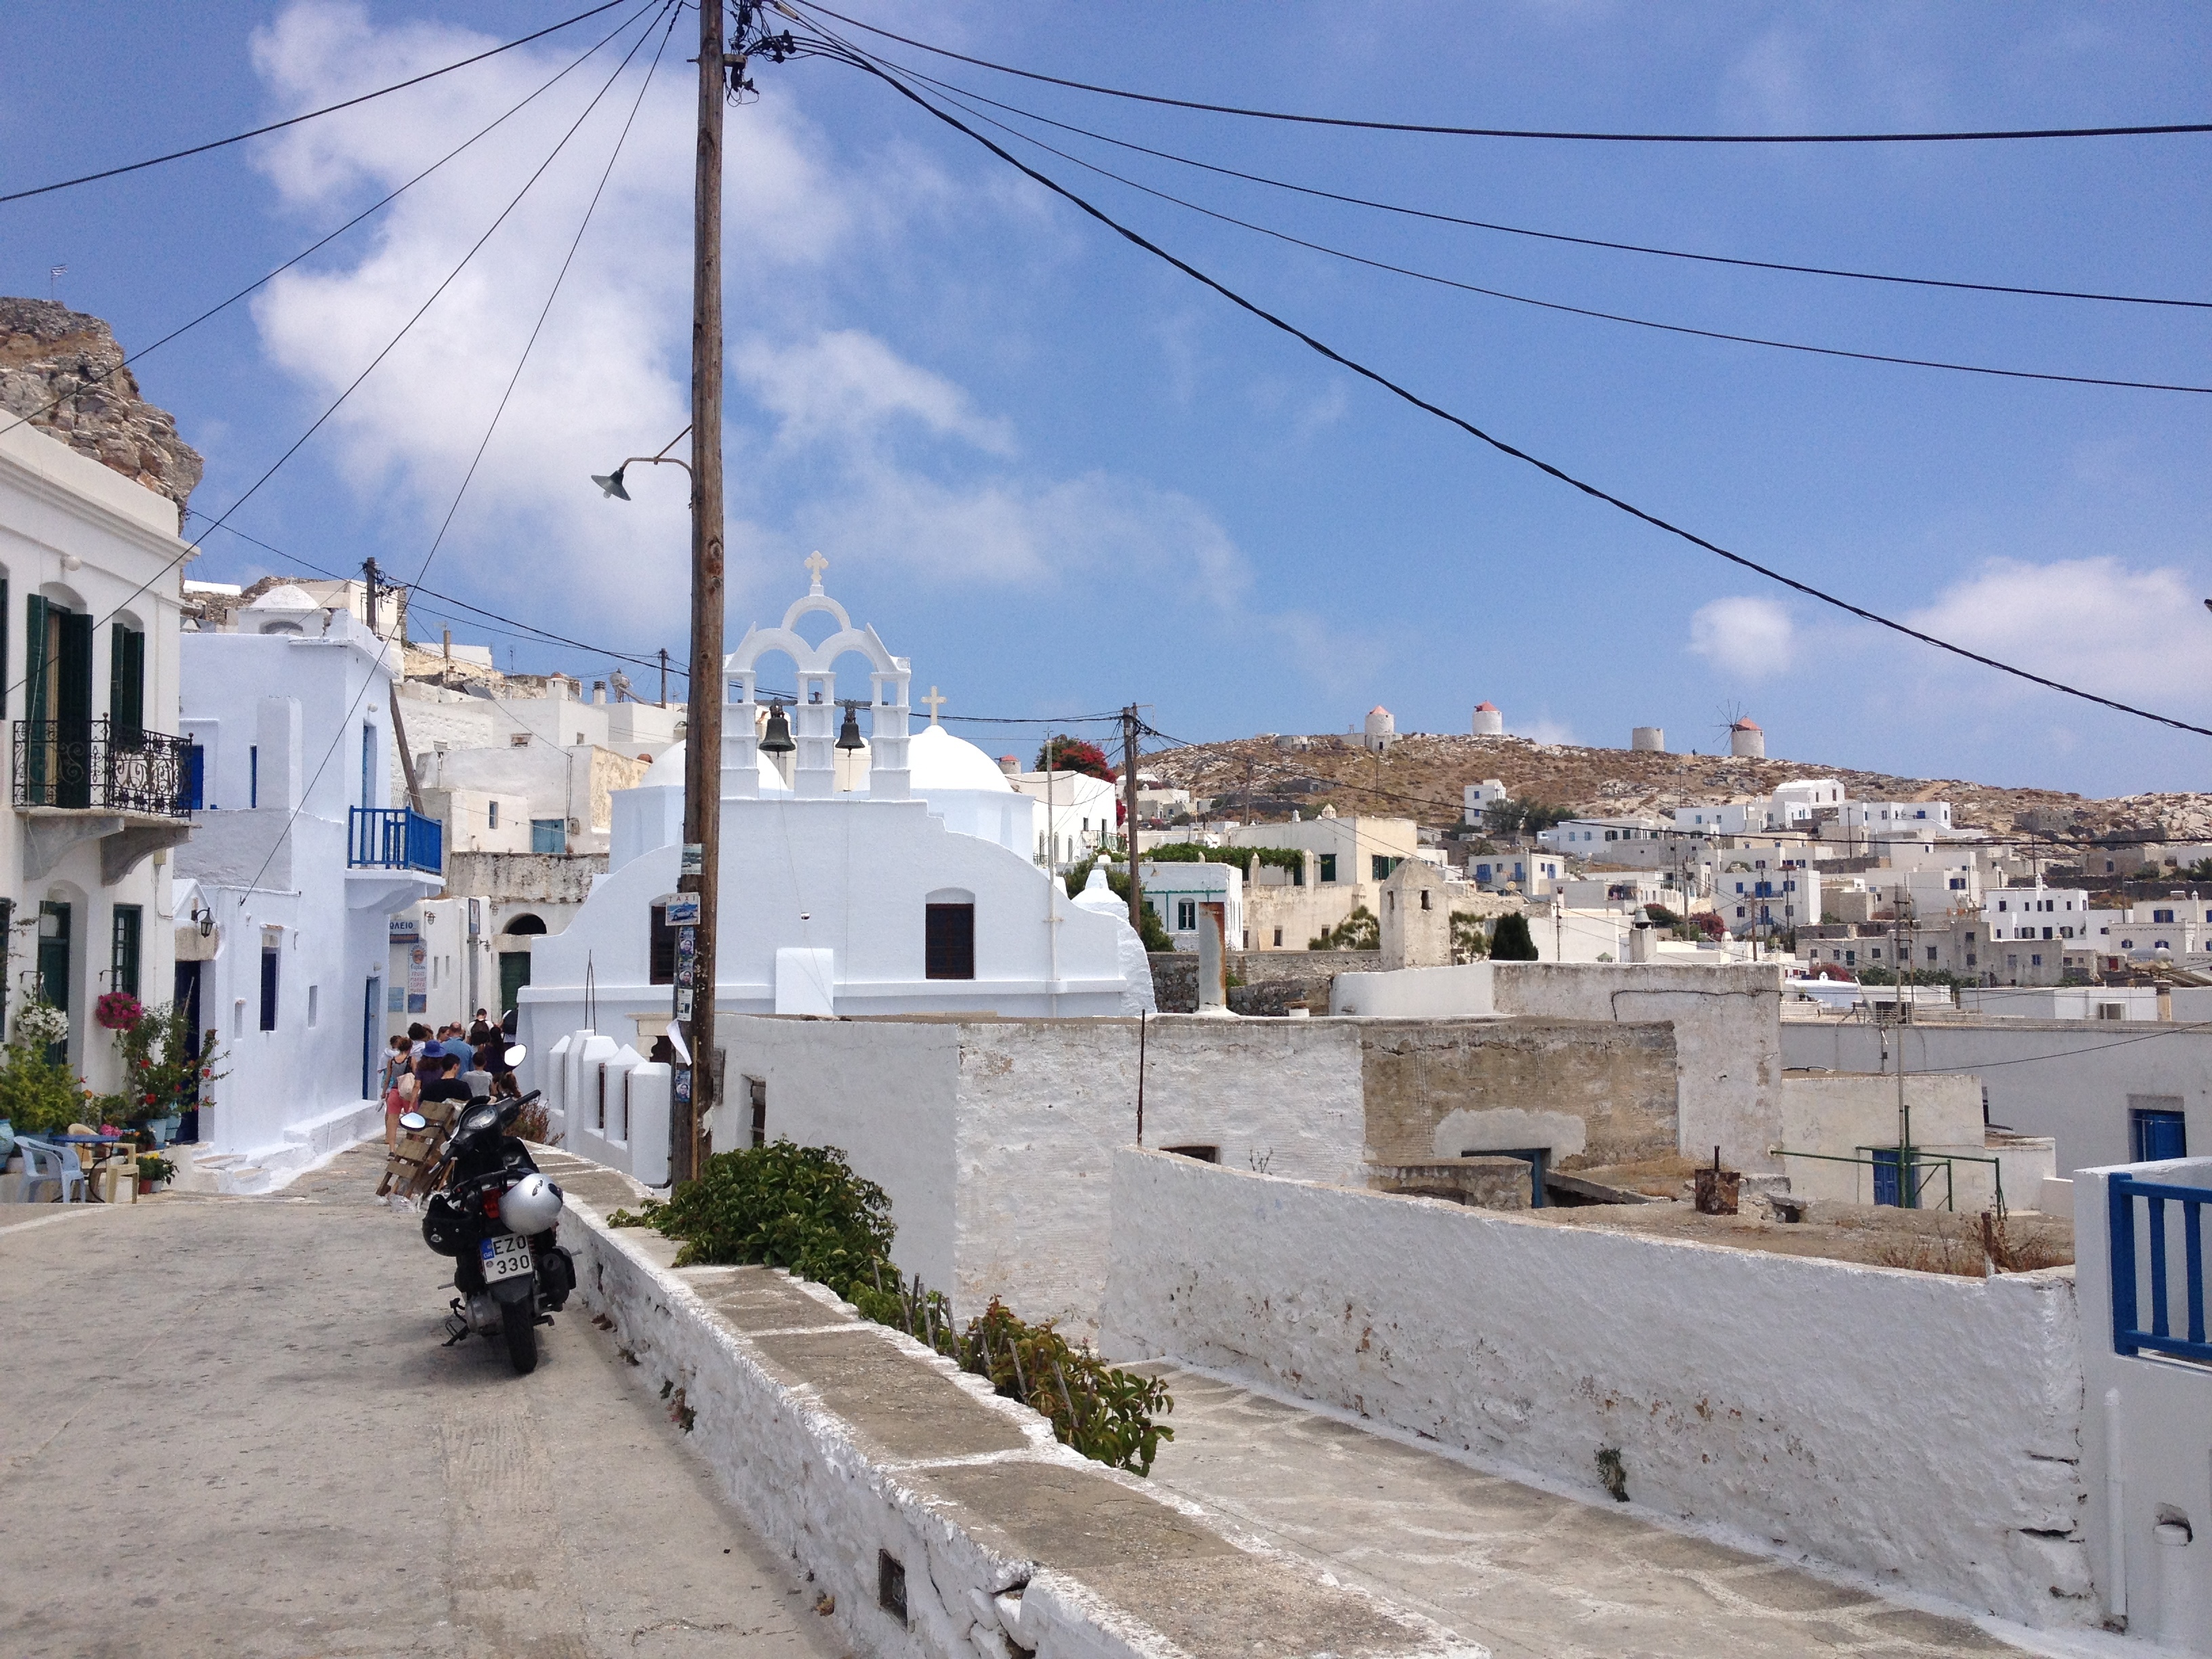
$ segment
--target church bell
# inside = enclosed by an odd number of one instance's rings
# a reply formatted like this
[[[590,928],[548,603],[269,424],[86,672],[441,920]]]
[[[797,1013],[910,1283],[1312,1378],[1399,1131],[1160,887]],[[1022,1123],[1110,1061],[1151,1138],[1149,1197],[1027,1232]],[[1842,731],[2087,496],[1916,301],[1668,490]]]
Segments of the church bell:
[[[845,706],[844,719],[835,747],[839,750],[857,752],[866,747],[857,722],[856,706],[848,702]]]
[[[781,704],[772,704],[766,731],[758,746],[762,752],[773,756],[780,756],[795,751],[796,745],[792,737],[787,720]]]

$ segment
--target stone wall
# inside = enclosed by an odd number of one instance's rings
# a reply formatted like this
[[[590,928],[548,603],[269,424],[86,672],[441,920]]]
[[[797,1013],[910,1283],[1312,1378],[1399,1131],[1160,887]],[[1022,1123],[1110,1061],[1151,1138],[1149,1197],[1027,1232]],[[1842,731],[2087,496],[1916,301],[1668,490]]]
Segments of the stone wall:
[[[1103,1320],[1104,1352],[1119,1361],[1169,1356],[1350,1412],[1602,1503],[1599,1452],[1617,1453],[1628,1498],[1658,1521],[1699,1525],[1763,1553],[1784,1553],[2035,1626],[2093,1626],[2099,1617],[2083,1523],[2081,1359],[2072,1269],[1969,1279],[1582,1228],[1437,1201],[1312,1185],[1128,1150],[1114,1161],[1112,1264]]]
[[[1420,1164],[1466,1153],[1546,1147],[1553,1168],[1568,1170],[1665,1158],[1676,1149],[1675,1055],[1672,1030],[1663,1024],[1612,1027],[1573,1022],[1500,1019],[1487,1021],[1361,1021],[1361,1058],[1368,1158],[1382,1164]]]
[[[21,417],[121,475],[176,503],[181,514],[203,473],[204,460],[179,434],[173,416],[144,400],[108,325],[99,318],[74,312],[56,302],[27,298],[0,298],[0,410]]]
[[[454,852],[447,854],[446,873],[448,893],[489,896],[495,903],[577,905],[588,897],[593,878],[607,872],[607,854],[566,854],[511,853]]]
[[[1230,996],[1231,1011],[1242,1014],[1279,1016],[1291,1007],[1307,1006],[1316,1012],[1326,1012],[1329,984],[1339,973],[1374,970],[1381,960],[1376,951],[1231,951],[1227,957],[1228,973],[1232,981]],[[1156,998],[1160,1012],[1193,1012],[1196,1007],[1196,954],[1191,951],[1152,953]]]

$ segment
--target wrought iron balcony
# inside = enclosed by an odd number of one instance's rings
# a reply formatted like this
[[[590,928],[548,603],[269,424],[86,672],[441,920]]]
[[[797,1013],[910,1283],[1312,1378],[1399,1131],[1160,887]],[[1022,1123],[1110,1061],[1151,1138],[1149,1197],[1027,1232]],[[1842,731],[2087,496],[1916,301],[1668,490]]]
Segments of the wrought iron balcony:
[[[14,723],[14,802],[18,809],[52,808],[141,814],[171,818],[187,818],[196,805],[191,745],[177,736],[114,725],[104,719],[79,721],[17,721]]]
[[[442,823],[416,813],[410,808],[354,808],[349,809],[349,866],[416,871],[434,875],[442,874]]]

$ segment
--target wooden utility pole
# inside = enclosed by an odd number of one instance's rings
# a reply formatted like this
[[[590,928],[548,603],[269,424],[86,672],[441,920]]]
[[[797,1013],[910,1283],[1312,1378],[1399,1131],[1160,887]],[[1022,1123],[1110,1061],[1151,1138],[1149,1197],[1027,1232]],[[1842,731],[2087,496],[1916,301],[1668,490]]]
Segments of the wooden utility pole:
[[[1128,857],[1128,901],[1130,926],[1143,938],[1141,884],[1138,866],[1138,736],[1139,722],[1137,705],[1127,706],[1121,715],[1123,745],[1123,785],[1126,825],[1126,848]]]
[[[410,806],[418,815],[426,816],[412,755],[406,735],[398,691],[404,673],[404,626],[398,630],[399,666],[389,684],[389,710],[392,721],[394,739],[401,761],[403,774]],[[374,557],[364,562],[364,578],[367,590],[365,610],[372,635],[382,641],[377,627],[380,576]],[[374,804],[364,801],[365,807]]]
[[[724,623],[724,503],[722,457],[723,343],[721,234],[723,125],[727,70],[722,0],[698,0],[700,26],[698,126],[695,186],[695,250],[692,371],[692,486],[691,662],[686,736],[684,854],[678,889],[698,898],[689,1043],[693,1060],[690,1100],[678,1104],[672,1126],[672,1178],[678,1183],[696,1178],[701,1128],[714,1104],[716,1085],[715,1007]]]
[[[665,647],[659,647],[659,653],[660,679],[659,706],[665,708],[668,699],[668,685],[667,682],[668,665],[668,653]]]

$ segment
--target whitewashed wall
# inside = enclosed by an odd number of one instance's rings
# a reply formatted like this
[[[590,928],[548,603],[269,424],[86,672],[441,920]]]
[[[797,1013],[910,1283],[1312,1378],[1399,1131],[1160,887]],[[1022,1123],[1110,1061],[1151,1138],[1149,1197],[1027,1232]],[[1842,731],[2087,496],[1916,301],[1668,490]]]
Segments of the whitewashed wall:
[[[2212,1158],[2081,1170],[2074,1178],[2086,1396],[2083,1468],[2094,1560],[2107,1614],[2128,1630],[2189,1654],[2212,1655],[2212,1368],[2148,1355],[2122,1356],[2113,1349],[2107,1204],[2109,1177],[2122,1171],[2139,1180],[2184,1187],[2212,1188]],[[2170,1329],[2186,1336],[2180,1205],[2167,1205]],[[2147,1205],[2136,1206],[2138,1317],[2148,1322],[2151,1307]]]
[[[1115,1018],[1049,1021],[806,1021],[725,1015],[717,1030],[726,1052],[726,1097],[713,1115],[714,1145],[721,1149],[749,1143],[748,1078],[767,1085],[767,1136],[842,1147],[858,1172],[884,1187],[893,1201],[897,1265],[951,1295],[963,1319],[999,1295],[1024,1317],[1062,1316],[1080,1331],[1093,1328],[1104,1289],[1109,1243],[1112,1154],[1136,1140],[1139,1021]],[[1219,1020],[1169,1015],[1145,1021],[1145,1144],[1215,1146],[1224,1163],[1335,1182],[1361,1181],[1364,1118],[1358,1032],[1337,1022]]]
[[[2130,1159],[2130,1096],[2179,1099],[2191,1150],[2212,1149],[2212,1030],[2170,1024],[2152,1033],[2126,1022],[2001,1020],[1980,1024],[1918,1024],[1903,1030],[1901,1038],[1907,1073],[1946,1072],[1976,1073],[1987,1089],[1990,1120],[2024,1133],[2055,1138],[2057,1174]],[[1867,1025],[1792,1020],[1781,1027],[1788,1065],[1867,1073],[1881,1070],[1881,1031]]]
[[[1601,1447],[1620,1449],[1632,1502],[2032,1625],[2093,1626],[2099,1618],[2081,1520],[2081,1374],[2071,1270],[1983,1280],[1908,1273],[1577,1227],[1452,1205],[1303,1183],[1128,1150],[1115,1158],[1112,1264],[1102,1334],[1109,1358],[1175,1356],[1389,1423],[1495,1463],[1601,1492],[1595,1458]]]

